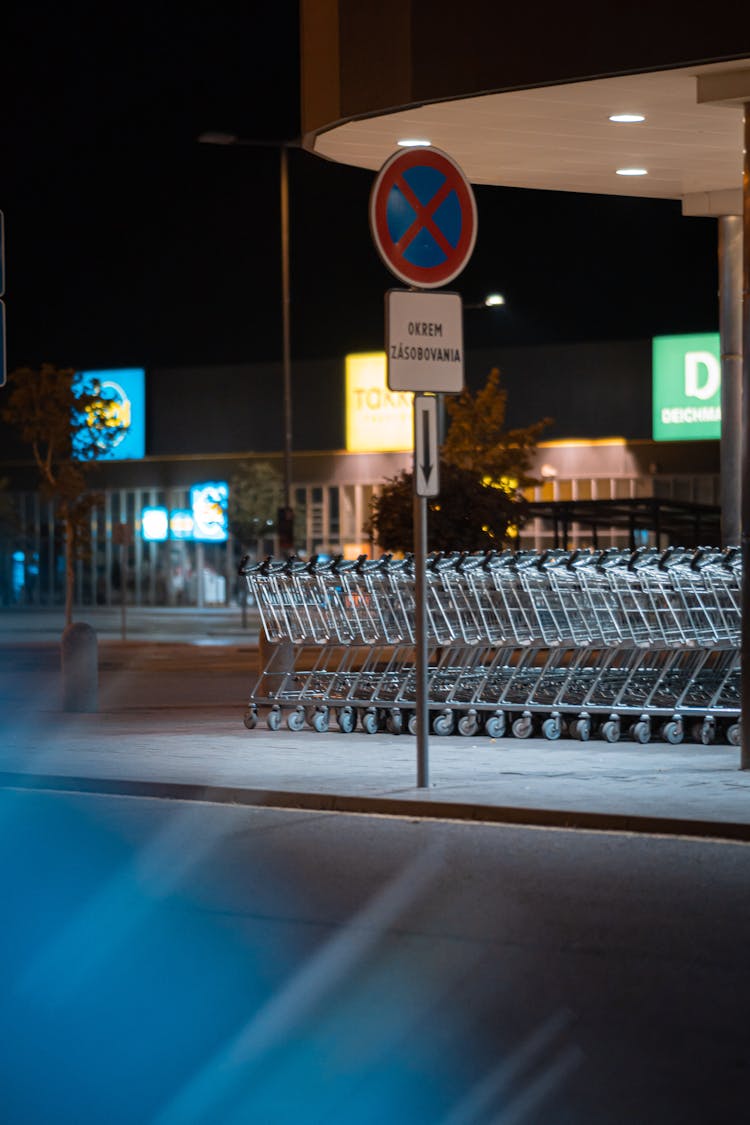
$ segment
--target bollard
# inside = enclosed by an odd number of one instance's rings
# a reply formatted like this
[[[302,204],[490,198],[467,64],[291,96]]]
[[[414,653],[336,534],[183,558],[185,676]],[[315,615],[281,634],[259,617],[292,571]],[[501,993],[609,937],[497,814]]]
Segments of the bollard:
[[[96,631],[89,625],[84,623],[73,623],[65,628],[62,635],[61,646],[62,705],[63,711],[92,713],[98,711],[98,652]]]

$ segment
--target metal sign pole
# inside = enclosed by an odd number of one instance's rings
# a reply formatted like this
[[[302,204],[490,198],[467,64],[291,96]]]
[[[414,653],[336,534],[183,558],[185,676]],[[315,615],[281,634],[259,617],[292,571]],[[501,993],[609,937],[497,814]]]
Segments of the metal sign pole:
[[[431,147],[414,151],[394,153],[384,164],[375,180],[370,195],[370,226],[374,243],[386,267],[411,290],[390,290],[386,295],[386,333],[387,381],[389,390],[414,392],[414,421],[413,502],[415,587],[415,707],[417,746],[417,785],[421,788],[429,785],[429,721],[428,694],[429,678],[426,593],[427,523],[427,497],[439,495],[438,397],[446,393],[460,394],[464,385],[463,346],[463,309],[460,294],[425,292],[443,287],[461,272],[472,253],[477,233],[477,209],[471,186],[458,165],[447,154]],[[449,231],[442,230],[442,244],[451,248],[435,263],[433,250],[436,238],[441,239],[442,203],[449,194],[453,201]],[[439,185],[430,199],[422,197],[415,205],[412,179],[426,177],[431,184]]]
[[[416,705],[417,735],[417,787],[429,787],[428,749],[429,745],[428,668],[429,659],[426,599],[427,595],[426,570],[427,548],[427,496],[439,496],[439,460],[437,418],[438,399],[435,395],[416,394],[413,401],[414,439],[414,461],[413,465],[414,501],[415,633]]]
[[[425,591],[425,573],[427,549],[427,497],[414,494],[414,555],[415,577],[415,618],[414,623],[415,641],[416,689],[415,695],[417,730],[417,788],[429,787],[429,734],[427,621]],[[415,396],[415,412],[417,399]]]

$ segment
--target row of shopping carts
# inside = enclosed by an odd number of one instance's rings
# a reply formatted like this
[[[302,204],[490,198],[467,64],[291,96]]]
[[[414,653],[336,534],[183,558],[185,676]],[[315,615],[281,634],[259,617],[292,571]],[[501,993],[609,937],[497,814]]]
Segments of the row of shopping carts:
[[[427,626],[427,694],[431,728],[435,734],[542,736],[555,740],[565,733],[584,741],[595,735],[615,743],[624,733],[644,744],[655,734],[674,745],[687,736],[708,745],[718,737],[739,745],[741,561],[739,549],[642,550],[435,552],[426,561],[424,597]],[[240,569],[259,608],[268,654],[249,700],[244,722],[252,730],[263,718],[269,728],[328,730],[333,720],[342,731],[416,731],[415,565],[412,557],[397,560],[386,554],[381,558],[242,561]]]

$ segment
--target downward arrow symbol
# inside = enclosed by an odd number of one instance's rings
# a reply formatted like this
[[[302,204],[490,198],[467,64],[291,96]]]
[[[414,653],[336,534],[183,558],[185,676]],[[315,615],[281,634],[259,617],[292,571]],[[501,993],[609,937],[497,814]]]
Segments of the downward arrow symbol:
[[[425,486],[429,488],[429,482],[432,472],[433,467],[430,446],[430,419],[428,410],[422,410],[422,417],[423,441],[423,462],[421,466],[425,481]]]

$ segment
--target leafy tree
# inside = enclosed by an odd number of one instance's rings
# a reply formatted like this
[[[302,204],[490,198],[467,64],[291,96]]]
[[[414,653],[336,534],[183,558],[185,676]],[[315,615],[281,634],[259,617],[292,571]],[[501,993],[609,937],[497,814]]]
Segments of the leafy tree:
[[[455,398],[447,400],[450,428],[441,450],[440,495],[428,501],[428,550],[478,550],[502,546],[514,538],[525,521],[525,502],[521,490],[536,482],[530,473],[537,441],[550,419],[545,419],[524,429],[506,430],[504,425],[508,393],[499,387],[500,373],[493,368],[483,388],[474,394],[467,390]],[[413,473],[403,471],[386,482],[380,493],[373,498],[367,530],[384,550],[409,551],[413,545]]]
[[[466,388],[460,396],[446,399],[446,407],[451,423],[440,454],[445,463],[473,472],[486,483],[497,486],[511,494],[536,482],[530,475],[531,464],[540,436],[552,419],[546,418],[528,427],[509,430],[504,429],[507,404],[507,390],[500,387],[500,370],[493,367],[483,388],[473,394]]]
[[[257,542],[263,536],[271,533],[276,527],[279,509],[283,499],[283,483],[277,470],[270,463],[248,460],[239,465],[230,481],[228,513],[232,533],[241,545],[242,550],[257,550]]]
[[[475,550],[501,546],[508,536],[510,528],[520,526],[523,521],[523,501],[512,496],[508,492],[488,487],[471,471],[442,462],[440,470],[440,496],[427,500],[428,518],[427,524],[428,550]],[[371,521],[379,546],[384,550],[407,551],[412,549],[414,532],[413,507],[413,473],[405,470],[386,482],[380,494],[373,498],[371,506]]]
[[[43,495],[54,501],[57,517],[63,526],[65,549],[65,626],[72,624],[75,566],[76,559],[84,556],[90,544],[90,516],[102,498],[88,488],[89,472],[96,461],[107,454],[121,437],[124,428],[114,404],[101,396],[99,384],[93,379],[82,379],[71,369],[59,369],[44,363],[39,369],[19,368],[8,377],[8,400],[2,417],[17,430],[23,441],[30,445],[39,475]]]

